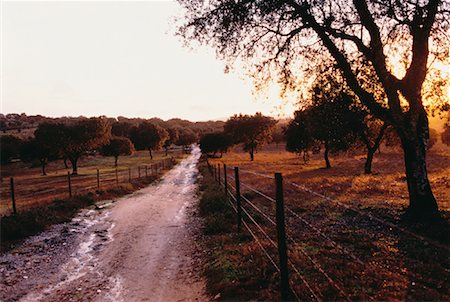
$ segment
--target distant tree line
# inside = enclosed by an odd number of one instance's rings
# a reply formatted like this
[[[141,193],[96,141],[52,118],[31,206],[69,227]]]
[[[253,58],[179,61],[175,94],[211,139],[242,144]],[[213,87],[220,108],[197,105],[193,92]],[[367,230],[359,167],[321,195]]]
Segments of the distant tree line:
[[[97,154],[114,157],[114,162],[117,167],[119,156],[130,155],[136,150],[147,150],[153,159],[153,151],[164,148],[166,157],[172,145],[181,146],[185,152],[189,151],[191,144],[198,142],[199,136],[205,133],[212,132],[223,127],[224,122],[194,122],[178,119],[174,119],[167,121],[155,118],[151,119],[129,119],[121,117],[117,119],[102,116],[97,118],[84,118],[86,117],[53,119],[41,117],[43,121],[36,126],[33,135],[25,139],[21,139],[15,135],[2,135],[0,142],[0,159],[2,164],[6,164],[14,160],[20,160],[24,162],[41,164],[42,175],[46,175],[46,168],[49,161],[63,159],[67,169],[67,162],[71,162],[72,174],[76,175],[78,171],[78,162],[81,157],[88,154]],[[23,119],[27,116],[22,115],[4,115],[9,119],[20,117]]]

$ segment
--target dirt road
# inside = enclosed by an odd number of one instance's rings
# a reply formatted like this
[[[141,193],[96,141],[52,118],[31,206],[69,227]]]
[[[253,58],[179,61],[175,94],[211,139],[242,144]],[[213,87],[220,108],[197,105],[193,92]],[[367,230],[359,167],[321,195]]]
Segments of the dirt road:
[[[107,203],[95,210],[85,210],[70,223],[56,226],[41,235],[33,237],[17,248],[7,254],[0,256],[0,274],[1,278],[0,301],[202,301],[209,300],[204,291],[204,281],[199,275],[199,261],[195,255],[197,250],[194,239],[198,230],[198,221],[187,213],[195,203],[196,179],[198,172],[196,167],[200,154],[199,148],[194,148],[192,154],[164,176],[160,182],[118,200],[114,203]]]

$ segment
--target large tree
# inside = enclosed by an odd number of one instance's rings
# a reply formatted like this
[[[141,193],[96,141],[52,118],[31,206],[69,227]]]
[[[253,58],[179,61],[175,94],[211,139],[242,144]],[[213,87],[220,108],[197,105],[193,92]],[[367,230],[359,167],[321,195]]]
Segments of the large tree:
[[[318,71],[316,66],[331,58],[331,62],[337,66],[349,87],[374,116],[394,126],[400,138],[403,149],[410,203],[407,214],[412,219],[425,219],[438,217],[438,206],[429,183],[426,165],[426,147],[429,135],[427,114],[423,97],[431,91],[436,93],[443,83],[427,90],[426,80],[439,76],[439,71],[433,72],[429,57],[436,61],[448,60],[450,2],[440,0],[396,1],[361,0],[346,1],[338,0],[304,1],[292,0],[201,1],[177,0],[185,8],[185,22],[180,27],[180,34],[188,40],[194,40],[214,46],[219,57],[232,62],[237,59],[250,66],[253,78],[257,79],[257,86],[262,87],[269,81],[277,80],[287,89],[296,89],[305,71]],[[361,63],[373,69],[385,100],[380,103],[369,88],[370,84],[361,73]]]
[[[115,160],[115,162],[114,166],[117,167],[118,163],[118,159],[120,155],[129,155],[133,154],[134,150],[134,146],[130,140],[126,137],[120,137],[116,136],[111,138],[107,144],[103,145],[100,149],[101,154],[104,156],[113,156]]]
[[[226,153],[231,143],[230,138],[225,133],[221,132],[214,132],[212,133],[208,133],[203,135],[200,139],[200,147],[203,153],[210,157],[216,157],[217,152],[220,152],[220,159],[225,151]]]
[[[46,175],[46,167],[49,160],[56,159],[62,156],[62,145],[64,134],[65,125],[57,123],[44,122],[39,124],[34,133],[34,138],[30,138],[24,142],[21,148],[21,160],[31,162],[37,160],[40,162],[41,166],[42,175]]]
[[[103,118],[89,118],[91,119],[80,120],[72,124],[60,125],[62,128],[62,134],[60,140],[60,148],[64,157],[66,157],[70,160],[72,167],[72,175],[78,175],[78,159],[88,151],[96,150],[97,149],[109,141],[111,134],[111,127],[108,121]]]
[[[134,127],[130,130],[130,134],[131,140],[137,150],[148,150],[151,160],[153,157],[152,150],[156,150],[160,149],[168,138],[168,133],[165,129],[150,122],[144,121],[136,127]]]
[[[176,145],[183,146],[184,153],[188,153],[190,149],[190,146],[198,141],[198,135],[192,130],[188,128],[180,128],[178,132],[178,138],[176,142],[175,143]]]
[[[314,95],[311,106],[301,111],[295,112],[295,119],[292,121],[287,130],[288,139],[287,150],[297,152],[306,152],[310,149],[318,145],[324,148],[325,168],[331,168],[331,164],[329,158],[329,153],[335,153],[349,149],[356,142],[359,132],[359,127],[355,125],[359,120],[359,112],[352,107],[352,102],[351,97],[343,93],[335,95],[330,95],[330,90],[324,89],[320,89]]]
[[[224,133],[229,136],[233,144],[243,144],[243,149],[249,153],[251,161],[254,161],[254,152],[263,145],[271,141],[272,139],[272,133],[277,121],[271,117],[265,116],[258,112],[254,115],[235,115],[227,120],[224,126]]]

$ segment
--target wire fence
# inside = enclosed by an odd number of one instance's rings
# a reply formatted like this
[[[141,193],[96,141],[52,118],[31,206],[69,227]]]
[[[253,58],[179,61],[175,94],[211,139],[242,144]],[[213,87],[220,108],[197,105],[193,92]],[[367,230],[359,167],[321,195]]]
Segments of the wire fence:
[[[382,284],[386,283],[386,277],[391,273],[392,267],[375,263],[373,254],[355,248],[356,242],[345,241],[348,230],[347,221],[341,217],[348,212],[353,214],[352,219],[366,219],[365,223],[373,229],[373,233],[382,233],[384,229],[396,232],[409,240],[432,247],[445,256],[450,250],[449,246],[405,228],[371,213],[329,197],[287,179],[283,180],[281,173],[277,173],[273,176],[235,167],[231,170],[224,164],[211,165],[207,160],[208,169],[217,183],[223,187],[228,199],[238,218],[238,227],[242,224],[258,245],[265,256],[280,275],[280,288],[282,300],[292,299],[321,301],[326,300],[344,300],[348,301],[357,299],[374,300],[372,289],[365,283],[375,279]],[[324,213],[326,209],[315,212],[305,210],[296,203],[299,193],[308,194],[335,206],[335,213]],[[424,288],[436,290],[434,285],[405,270],[394,272],[408,279],[415,279],[414,284],[419,284]],[[247,179],[249,183],[266,184],[263,189],[247,184]],[[326,214],[340,215],[341,219],[328,219]],[[449,273],[446,261],[440,268],[445,273]],[[426,267],[428,263],[420,263]],[[266,181],[272,181],[270,186]],[[283,261],[289,265],[283,266]],[[356,228],[353,232],[358,233]],[[413,261],[419,262],[418,258]],[[448,293],[443,295],[449,297]]]
[[[65,175],[48,176],[44,178],[15,178],[11,177],[8,182],[4,181],[0,184],[1,215],[13,214],[30,208],[48,203],[54,200],[86,194],[90,192],[99,192],[115,188],[128,183],[132,183],[149,178],[157,177],[163,169],[170,169],[175,163],[174,157],[170,157],[150,164],[139,165],[132,167],[121,166],[114,169],[91,169],[95,172],[84,173],[83,175],[73,175],[69,172]]]

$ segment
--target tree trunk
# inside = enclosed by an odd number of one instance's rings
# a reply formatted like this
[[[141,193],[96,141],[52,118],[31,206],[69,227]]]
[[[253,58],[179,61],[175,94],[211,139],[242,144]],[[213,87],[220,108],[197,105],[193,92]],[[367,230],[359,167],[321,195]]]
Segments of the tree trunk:
[[[430,221],[439,216],[437,202],[432,192],[427,173],[426,162],[426,144],[424,139],[416,139],[410,140],[403,138],[402,143],[404,152],[404,156],[406,173],[410,204],[405,216],[414,221]]]
[[[42,159],[40,160],[41,164],[42,175],[45,175],[43,176],[47,175],[46,171],[46,167],[47,163],[46,160],[42,160]]]
[[[150,158],[153,159],[152,151],[149,147],[148,151],[149,151]]]
[[[364,169],[364,173],[367,174],[371,174],[372,172],[372,163],[374,155],[375,151],[376,153],[376,148],[367,148],[367,155],[365,164]]]
[[[68,159],[70,160],[72,167],[72,175],[76,175],[78,174],[77,171],[77,165],[78,157],[72,157]]]
[[[251,147],[249,152],[251,161],[254,161],[254,149],[255,148]]]
[[[118,156],[115,156],[115,167],[119,166],[118,165]]]
[[[331,167],[331,166],[329,158],[329,152],[328,143],[325,143],[325,146],[324,157],[326,165],[326,169],[332,168]]]

